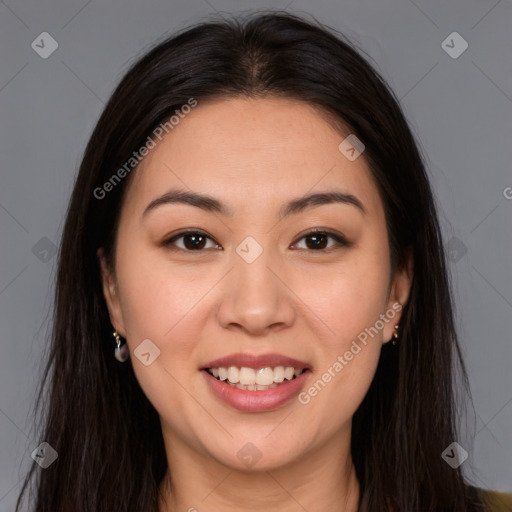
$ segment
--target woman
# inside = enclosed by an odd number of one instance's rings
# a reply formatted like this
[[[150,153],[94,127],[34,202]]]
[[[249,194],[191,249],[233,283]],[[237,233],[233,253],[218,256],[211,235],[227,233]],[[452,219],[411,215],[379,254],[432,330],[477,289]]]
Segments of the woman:
[[[266,14],[247,19],[205,23],[189,29],[157,45],[128,71],[107,105],[86,148],[67,215],[60,252],[53,339],[48,369],[50,388],[43,438],[59,456],[38,474],[34,511],[216,511],[233,510],[454,511],[489,510],[490,497],[466,482],[461,470],[465,452],[457,441],[452,376],[458,364],[467,383],[454,326],[447,272],[434,200],[419,151],[395,97],[375,71],[348,43],[328,29],[286,14]],[[36,469],[30,469],[18,505]]]

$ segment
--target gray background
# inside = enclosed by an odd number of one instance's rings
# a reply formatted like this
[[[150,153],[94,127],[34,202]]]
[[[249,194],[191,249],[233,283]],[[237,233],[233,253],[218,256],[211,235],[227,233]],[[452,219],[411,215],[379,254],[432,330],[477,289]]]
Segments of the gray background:
[[[31,452],[44,440],[34,438],[30,414],[49,330],[56,258],[55,254],[72,185],[87,139],[107,99],[128,65],[157,39],[217,12],[234,13],[249,9],[285,9],[300,14],[309,13],[348,35],[374,58],[376,65],[397,94],[428,159],[429,171],[437,194],[445,240],[448,244],[461,343],[468,368],[475,407],[468,410],[467,421],[461,416],[462,431],[476,433],[473,444],[463,436],[458,440],[470,455],[463,468],[477,486],[512,491],[512,346],[510,333],[512,325],[512,198],[512,170],[512,4],[510,0],[349,0],[341,2],[292,0],[259,2],[224,0],[192,0],[172,2],[153,0],[108,1],[0,0],[0,139],[1,163],[0,212],[1,244],[0,255],[0,511],[12,511],[24,472],[32,461]],[[47,32],[58,42],[58,49],[45,60],[30,46],[33,41],[48,50],[49,42],[41,43],[40,33]],[[452,52],[463,48],[457,39],[445,39],[456,30],[470,46],[457,58],[452,58],[443,47],[452,46]]]

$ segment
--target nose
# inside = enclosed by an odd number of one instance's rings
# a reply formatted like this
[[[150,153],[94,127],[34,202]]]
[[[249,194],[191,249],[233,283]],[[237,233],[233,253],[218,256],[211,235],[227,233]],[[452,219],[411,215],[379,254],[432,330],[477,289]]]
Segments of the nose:
[[[287,279],[279,265],[268,256],[266,250],[253,262],[249,263],[237,255],[234,256],[234,268],[227,275],[222,288],[222,299],[217,311],[218,320],[222,327],[231,330],[239,330],[253,336],[260,336],[289,327],[293,324],[296,314],[296,308],[294,304],[294,294],[287,284]]]

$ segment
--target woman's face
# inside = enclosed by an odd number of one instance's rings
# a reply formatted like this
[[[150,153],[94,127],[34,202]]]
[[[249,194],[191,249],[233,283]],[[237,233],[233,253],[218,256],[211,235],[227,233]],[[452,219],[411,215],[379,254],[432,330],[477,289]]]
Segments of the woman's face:
[[[364,398],[374,375],[382,345],[391,339],[409,290],[410,269],[391,273],[384,208],[364,157],[340,144],[346,136],[333,129],[318,111],[301,102],[281,99],[232,99],[199,103],[147,155],[134,173],[122,209],[118,231],[114,276],[103,263],[104,291],[113,325],[127,341],[136,378],[160,416],[167,454],[177,458],[187,452],[188,459],[243,469],[265,470],[317,456],[338,457],[349,445],[352,416]],[[182,202],[170,201],[176,191],[210,197],[209,201]],[[313,194],[338,194],[338,200],[310,199]],[[225,383],[226,372],[230,381],[243,380],[244,389]],[[298,378],[288,380],[297,370],[304,370]],[[309,234],[315,229],[332,234]],[[184,229],[195,233],[181,237]]]

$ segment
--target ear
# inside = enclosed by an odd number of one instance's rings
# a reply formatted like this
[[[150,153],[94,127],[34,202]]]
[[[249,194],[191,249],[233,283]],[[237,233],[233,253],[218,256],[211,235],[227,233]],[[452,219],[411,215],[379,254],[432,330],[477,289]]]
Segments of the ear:
[[[393,335],[395,331],[394,326],[399,324],[402,314],[403,309],[408,301],[413,274],[414,266],[412,247],[409,247],[405,250],[402,262],[398,266],[394,274],[390,289],[389,297],[386,311],[393,311],[396,313],[392,320],[386,323],[383,332],[383,343],[387,343],[393,339]]]
[[[117,286],[115,277],[108,265],[105,257],[103,248],[99,248],[96,253],[98,258],[101,270],[101,275],[103,294],[105,299],[111,322],[114,328],[122,337],[126,337],[125,326],[118,294],[117,293]]]

